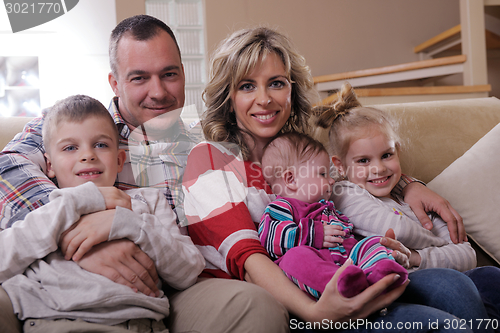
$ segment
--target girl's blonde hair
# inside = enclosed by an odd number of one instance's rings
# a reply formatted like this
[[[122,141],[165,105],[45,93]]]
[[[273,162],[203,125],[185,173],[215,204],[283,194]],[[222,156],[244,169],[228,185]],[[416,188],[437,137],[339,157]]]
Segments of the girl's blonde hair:
[[[371,107],[362,107],[351,85],[347,81],[337,93],[337,99],[333,104],[326,106],[319,106],[313,109],[313,113],[317,115],[316,125],[329,129],[329,151],[331,155],[339,157],[342,162],[344,162],[351,142],[368,134],[374,129],[378,130],[389,138],[394,141],[398,150],[401,148],[401,140],[397,132],[397,124],[393,118],[387,113],[379,109]]]
[[[284,64],[286,76],[292,85],[291,100],[291,113],[290,117],[279,133],[285,133],[293,131],[308,132],[308,124],[313,98],[317,98],[312,77],[303,57],[298,54],[288,39],[283,35],[274,30],[263,27],[245,29],[235,32],[222,42],[212,57],[209,77],[209,81],[203,93],[203,98],[207,108],[202,118],[202,127],[206,139],[210,141],[235,143],[241,147],[243,157],[247,160],[250,150],[243,137],[244,131],[238,127],[232,104],[231,97],[236,90],[238,83],[263,61],[270,54],[277,54]]]

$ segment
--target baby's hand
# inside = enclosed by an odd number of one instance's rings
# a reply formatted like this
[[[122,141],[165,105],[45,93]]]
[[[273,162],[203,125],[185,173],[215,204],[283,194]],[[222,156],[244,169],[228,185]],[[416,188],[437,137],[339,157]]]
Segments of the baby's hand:
[[[101,193],[105,199],[106,209],[114,209],[118,206],[126,208],[131,210],[131,197],[127,194],[121,190],[120,190],[115,187],[111,186],[112,187],[100,187],[98,188]]]
[[[323,247],[325,248],[334,247],[338,245],[339,243],[343,243],[343,237],[346,235],[341,226],[337,225],[332,225],[324,224],[324,234]]]

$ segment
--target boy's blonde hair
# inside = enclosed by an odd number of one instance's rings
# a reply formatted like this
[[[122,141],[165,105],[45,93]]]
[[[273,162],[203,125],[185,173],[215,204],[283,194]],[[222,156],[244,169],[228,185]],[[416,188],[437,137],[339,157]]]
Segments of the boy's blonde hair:
[[[280,178],[283,172],[291,168],[297,167],[323,152],[329,154],[322,143],[314,139],[308,135],[296,132],[291,132],[280,135],[275,138],[265,146],[262,158],[262,164],[263,176],[268,183],[272,185]]]
[[[82,122],[92,116],[101,118],[110,124],[113,129],[113,134],[116,138],[117,145],[119,142],[119,134],[116,125],[108,111],[101,102],[91,97],[84,95],[74,95],[66,98],[55,103],[53,107],[48,110],[44,118],[42,133],[43,142],[46,150],[48,152],[50,145],[52,131],[63,122]]]
[[[401,146],[401,140],[397,132],[397,122],[387,113],[379,109],[371,107],[362,107],[351,85],[345,82],[337,94],[337,99],[333,104],[326,106],[319,106],[313,109],[314,114],[318,115],[316,125],[329,130],[329,151],[332,156],[336,156],[344,163],[350,144],[355,140],[370,134],[372,130],[377,130],[395,142],[396,148],[399,150]]]

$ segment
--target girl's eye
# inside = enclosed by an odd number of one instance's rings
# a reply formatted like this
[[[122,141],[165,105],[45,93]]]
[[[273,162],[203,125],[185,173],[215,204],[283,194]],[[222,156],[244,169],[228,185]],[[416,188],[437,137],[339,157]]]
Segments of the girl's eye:
[[[365,164],[368,163],[368,159],[364,158],[360,159],[357,161],[357,162],[361,164]]]
[[[382,157],[382,159],[386,159],[391,157],[392,155],[392,153],[385,153]]]

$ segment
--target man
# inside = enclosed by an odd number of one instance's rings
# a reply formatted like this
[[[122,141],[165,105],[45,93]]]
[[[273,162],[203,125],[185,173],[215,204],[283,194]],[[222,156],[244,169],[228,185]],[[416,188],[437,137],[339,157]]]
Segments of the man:
[[[179,175],[182,175],[188,152],[195,142],[186,131],[179,117],[180,111],[184,104],[184,71],[178,46],[171,29],[162,22],[150,16],[140,15],[123,20],[113,31],[110,40],[110,63],[112,71],[108,78],[115,95],[109,110],[113,116],[121,137],[121,143],[127,145],[129,157],[123,171],[118,175],[117,186],[122,189],[144,186],[162,187],[170,204],[177,209],[181,201]],[[171,309],[167,325],[171,331],[238,332],[283,332],[288,330],[288,315],[283,306],[261,288],[246,282],[218,279],[207,279],[199,282],[184,292],[168,291]],[[44,149],[41,138],[42,117],[33,121],[5,148],[0,157],[0,227],[7,228],[33,210],[48,202],[48,195],[57,187],[45,176],[46,164],[43,157]],[[128,239],[104,242],[95,247],[77,263],[84,269],[99,274],[149,295],[158,291],[155,282],[158,278],[153,261]],[[20,325],[13,313],[9,298],[0,287],[0,326],[3,332],[20,332]],[[114,209],[83,216],[81,223],[87,218],[95,221],[113,219]],[[67,240],[63,237],[60,248],[65,248]],[[153,173],[148,170],[151,166],[155,167]]]

